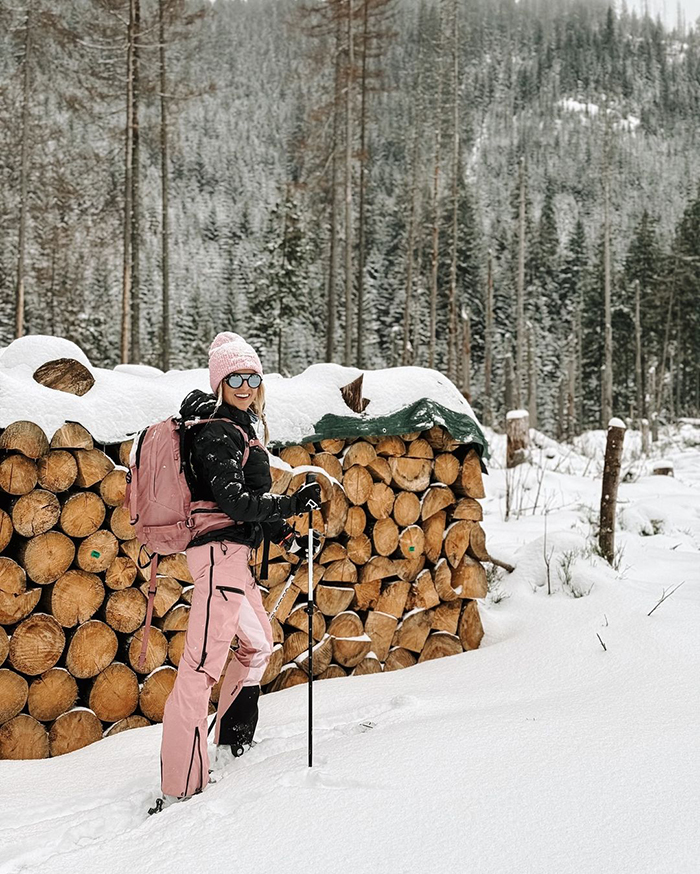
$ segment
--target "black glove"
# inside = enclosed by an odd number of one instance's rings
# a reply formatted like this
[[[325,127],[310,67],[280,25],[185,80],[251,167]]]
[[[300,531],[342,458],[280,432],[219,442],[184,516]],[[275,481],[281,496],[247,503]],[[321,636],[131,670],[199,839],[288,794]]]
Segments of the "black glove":
[[[298,554],[303,558],[308,558],[308,535],[301,535],[293,531],[280,543],[289,553]],[[322,544],[321,533],[313,529],[312,536],[313,543],[312,548],[312,557],[314,558],[319,554]]]

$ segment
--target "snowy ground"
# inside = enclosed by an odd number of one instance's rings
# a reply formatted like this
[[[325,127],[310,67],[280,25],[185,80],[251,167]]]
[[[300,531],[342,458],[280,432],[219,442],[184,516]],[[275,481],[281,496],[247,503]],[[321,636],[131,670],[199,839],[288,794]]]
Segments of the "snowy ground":
[[[592,549],[591,533],[599,499],[602,433],[587,433],[573,450],[542,439],[530,466],[513,473],[510,521],[504,521],[505,472],[497,466],[503,453],[502,438],[493,438],[494,468],[487,479],[486,528],[492,554],[518,564],[513,575],[499,574],[481,610],[486,634],[480,650],[394,673],[326,681],[315,685],[316,765],[306,768],[306,689],[298,687],[263,698],[258,745],[199,797],[150,818],[144,812],[158,791],[159,726],[121,734],[62,758],[35,762],[1,762],[0,872],[92,872],[106,874],[137,871],[315,874],[319,872],[452,872],[564,874],[632,874],[700,871],[700,782],[698,680],[700,676],[700,431],[689,426],[669,436],[656,452],[675,462],[676,478],[649,477],[650,463],[637,457],[638,435],[628,434],[620,496],[617,571],[607,567]],[[666,588],[684,584],[649,616]]]

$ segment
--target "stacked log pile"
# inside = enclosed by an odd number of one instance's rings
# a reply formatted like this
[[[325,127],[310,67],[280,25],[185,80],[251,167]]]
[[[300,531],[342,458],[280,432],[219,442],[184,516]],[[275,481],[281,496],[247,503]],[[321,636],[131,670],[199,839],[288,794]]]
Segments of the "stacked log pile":
[[[138,669],[151,557],[136,539],[123,503],[130,442],[99,449],[83,426],[68,422],[49,440],[36,424],[17,421],[0,434],[0,758],[41,758],[73,751],[109,734],[159,721],[183,651],[193,584],[184,553],[160,560],[159,582],[144,669]],[[454,441],[439,427],[420,434],[328,440],[282,449],[281,459],[292,467],[311,464],[326,471],[336,484],[321,476],[324,508],[314,514],[314,527],[323,532],[323,544],[312,568],[317,607],[313,623],[314,648],[313,671],[315,679],[388,671],[478,647],[483,633],[475,599],[486,596],[486,551],[479,498],[484,496],[479,459],[474,449]],[[275,649],[262,683],[265,691],[274,691],[307,681],[307,615],[308,563],[272,545],[269,578],[262,584],[266,609],[271,612]],[[306,476],[273,466],[273,492],[294,493]],[[300,535],[308,531],[307,516],[292,520]],[[212,711],[218,699],[218,684],[212,691]],[[261,553],[251,559],[259,574]]]

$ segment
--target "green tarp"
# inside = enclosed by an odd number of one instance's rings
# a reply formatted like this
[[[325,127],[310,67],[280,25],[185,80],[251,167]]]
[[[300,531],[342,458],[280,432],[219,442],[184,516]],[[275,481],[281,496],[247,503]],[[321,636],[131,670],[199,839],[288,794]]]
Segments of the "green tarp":
[[[411,405],[390,415],[380,417],[362,416],[340,416],[332,414],[325,415],[315,424],[314,433],[306,436],[302,442],[317,442],[324,439],[364,436],[398,435],[415,431],[425,431],[437,425],[445,427],[453,437],[461,442],[473,444],[482,459],[490,457],[487,441],[480,427],[471,417],[455,412],[428,398],[424,398]]]

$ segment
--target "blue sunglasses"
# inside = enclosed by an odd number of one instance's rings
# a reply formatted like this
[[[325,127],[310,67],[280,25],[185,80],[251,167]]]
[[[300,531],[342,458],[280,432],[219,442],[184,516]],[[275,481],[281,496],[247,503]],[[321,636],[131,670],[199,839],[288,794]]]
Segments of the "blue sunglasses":
[[[225,381],[229,387],[236,389],[241,387],[245,381],[251,390],[257,388],[262,384],[262,377],[258,374],[243,375],[235,373],[226,377]]]

